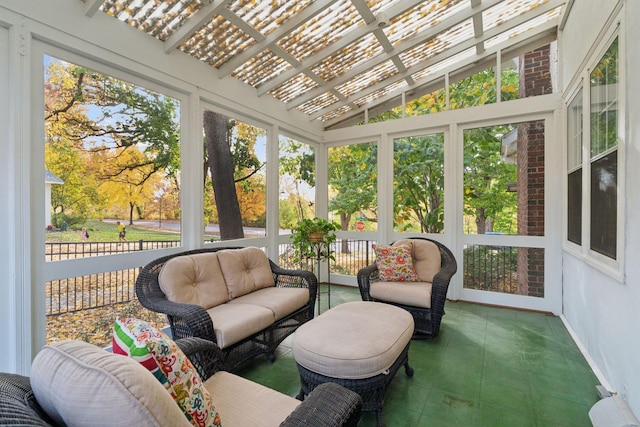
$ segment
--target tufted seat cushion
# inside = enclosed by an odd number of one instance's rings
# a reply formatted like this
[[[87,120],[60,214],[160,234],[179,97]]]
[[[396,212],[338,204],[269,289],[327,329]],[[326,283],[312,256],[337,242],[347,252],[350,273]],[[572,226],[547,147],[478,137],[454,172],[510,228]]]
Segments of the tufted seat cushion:
[[[229,293],[218,260],[218,253],[201,253],[176,257],[167,261],[159,273],[158,282],[161,289],[170,301],[181,303],[198,305],[206,309],[225,303],[229,300]]]
[[[311,371],[334,378],[347,379],[360,379],[372,377],[387,371],[400,355],[411,339],[414,329],[414,320],[410,313],[397,307],[383,303],[358,301],[340,304],[298,328],[293,337],[293,351],[296,362]]]

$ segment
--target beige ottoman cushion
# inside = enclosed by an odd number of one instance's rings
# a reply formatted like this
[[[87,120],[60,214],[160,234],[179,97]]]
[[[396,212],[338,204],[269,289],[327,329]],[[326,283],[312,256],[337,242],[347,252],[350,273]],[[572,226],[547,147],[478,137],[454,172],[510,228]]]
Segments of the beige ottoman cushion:
[[[400,308],[383,303],[358,301],[341,304],[299,327],[293,336],[293,351],[296,362],[308,370],[333,378],[346,379],[360,379],[373,377],[388,370],[410,341],[414,330],[414,320],[410,313]]]

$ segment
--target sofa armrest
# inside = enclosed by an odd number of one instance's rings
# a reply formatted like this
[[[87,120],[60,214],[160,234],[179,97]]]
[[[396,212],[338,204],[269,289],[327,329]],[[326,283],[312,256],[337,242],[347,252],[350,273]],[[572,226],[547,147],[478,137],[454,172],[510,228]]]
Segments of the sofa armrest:
[[[360,395],[338,384],[329,382],[330,383],[324,383],[315,388],[305,399],[285,420],[279,427],[295,427],[312,426],[335,427],[345,426],[346,427],[355,427],[358,423],[361,416],[362,402]]]
[[[316,275],[313,272],[305,270],[297,270],[281,268],[270,260],[271,269],[274,276],[276,287],[286,287],[307,288],[309,292],[309,312],[312,319],[315,308],[315,303],[317,294],[318,282]]]
[[[178,346],[185,354],[197,370],[203,382],[212,376],[217,372],[222,369],[224,358],[223,353],[215,343],[198,337],[179,338],[175,341]]]
[[[371,301],[373,300],[370,295],[370,287],[371,283],[377,281],[379,277],[379,271],[376,263],[373,263],[359,270],[357,274],[357,280],[362,300],[365,301]]]
[[[29,378],[21,375],[4,373],[0,373],[0,425],[41,426],[53,426],[53,422],[44,412],[36,400],[31,387]]]

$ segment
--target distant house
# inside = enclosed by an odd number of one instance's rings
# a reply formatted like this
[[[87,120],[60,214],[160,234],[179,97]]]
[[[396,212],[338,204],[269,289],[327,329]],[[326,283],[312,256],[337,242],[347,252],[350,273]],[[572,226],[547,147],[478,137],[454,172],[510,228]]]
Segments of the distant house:
[[[55,185],[59,185],[64,184],[64,181],[48,170],[45,170],[45,230],[51,223],[51,186],[55,184]]]

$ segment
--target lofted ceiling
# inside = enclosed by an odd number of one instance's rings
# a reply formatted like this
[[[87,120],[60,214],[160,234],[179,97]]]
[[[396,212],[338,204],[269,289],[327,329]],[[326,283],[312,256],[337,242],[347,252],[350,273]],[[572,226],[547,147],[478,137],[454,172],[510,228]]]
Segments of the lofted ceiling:
[[[495,65],[497,57],[507,60],[556,39],[566,0],[199,0],[83,0],[87,16],[105,13],[138,29],[163,42],[167,54],[179,50],[213,67],[220,78],[231,76],[255,88],[257,96],[272,97],[305,114],[312,120],[321,120],[326,129],[347,126],[363,120],[366,115],[376,114],[443,87],[446,80],[450,82]]]

